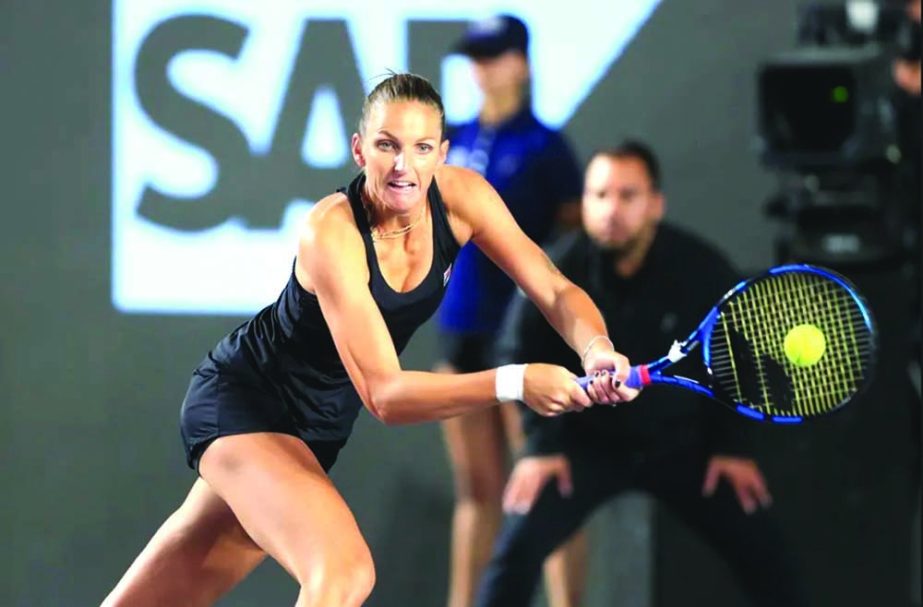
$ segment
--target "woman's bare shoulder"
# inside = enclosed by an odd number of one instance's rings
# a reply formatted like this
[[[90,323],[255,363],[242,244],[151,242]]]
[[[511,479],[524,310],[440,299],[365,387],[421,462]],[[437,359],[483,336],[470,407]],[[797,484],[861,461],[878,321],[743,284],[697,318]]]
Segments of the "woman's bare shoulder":
[[[318,201],[305,218],[299,231],[299,238],[296,269],[296,275],[303,288],[314,294],[317,279],[322,275],[331,273],[364,276],[365,264],[364,243],[355,221],[349,201],[345,194],[334,193]]]
[[[444,165],[436,171],[435,179],[445,206],[451,228],[458,243],[463,245],[470,240],[477,215],[477,209],[490,187],[484,179],[477,173],[467,168]]]
[[[435,178],[444,202],[450,213],[464,217],[484,203],[496,197],[496,193],[487,181],[478,173],[470,169],[455,166],[443,165],[436,173]]]
[[[482,176],[476,172],[467,168],[450,165],[443,165],[436,171],[435,178],[444,199],[464,199],[466,194],[471,194],[479,188],[484,180]]]
[[[322,240],[336,241],[351,234],[359,236],[355,219],[347,196],[343,193],[338,192],[327,196],[317,202],[307,215],[300,229],[299,238],[303,245],[307,241],[313,243]]]

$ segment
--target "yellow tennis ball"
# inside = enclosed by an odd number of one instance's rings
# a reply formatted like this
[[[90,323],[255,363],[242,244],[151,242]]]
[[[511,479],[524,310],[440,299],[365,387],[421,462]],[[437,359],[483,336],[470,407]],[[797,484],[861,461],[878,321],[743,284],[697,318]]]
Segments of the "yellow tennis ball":
[[[784,351],[786,356],[792,364],[801,367],[806,367],[816,364],[824,355],[826,348],[826,339],[823,331],[813,324],[801,324],[791,329],[787,334],[784,340]]]

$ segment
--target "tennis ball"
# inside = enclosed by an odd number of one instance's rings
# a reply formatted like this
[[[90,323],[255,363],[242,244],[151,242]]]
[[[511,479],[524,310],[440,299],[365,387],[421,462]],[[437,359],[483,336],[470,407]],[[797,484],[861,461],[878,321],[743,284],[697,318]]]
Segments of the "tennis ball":
[[[791,329],[786,335],[784,342],[784,351],[786,356],[792,364],[801,367],[806,367],[816,364],[824,355],[826,348],[826,339],[823,331],[813,324],[801,324]]]

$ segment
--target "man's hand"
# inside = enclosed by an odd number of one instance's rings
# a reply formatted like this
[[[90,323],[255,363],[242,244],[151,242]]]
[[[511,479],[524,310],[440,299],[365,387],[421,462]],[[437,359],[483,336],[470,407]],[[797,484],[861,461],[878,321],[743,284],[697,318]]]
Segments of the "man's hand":
[[[558,489],[563,496],[568,497],[572,492],[572,484],[570,466],[566,457],[560,454],[543,456],[530,456],[520,459],[515,466],[506,485],[503,498],[503,508],[506,513],[524,514],[528,512],[540,494],[546,483],[553,477],[557,478]]]
[[[712,496],[722,477],[730,483],[736,494],[738,501],[745,512],[750,515],[760,506],[767,508],[772,504],[772,498],[768,490],[766,482],[756,462],[751,459],[719,455],[715,455],[709,460],[702,490],[704,496]]]

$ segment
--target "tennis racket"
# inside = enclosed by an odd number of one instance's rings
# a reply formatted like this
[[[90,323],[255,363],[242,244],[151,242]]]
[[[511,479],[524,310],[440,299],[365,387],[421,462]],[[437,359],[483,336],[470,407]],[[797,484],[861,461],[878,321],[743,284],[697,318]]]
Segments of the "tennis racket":
[[[651,363],[632,367],[625,384],[634,388],[655,384],[675,385],[706,395],[751,418],[770,423],[791,424],[832,412],[849,402],[870,380],[877,354],[876,328],[870,311],[861,296],[847,279],[828,269],[804,264],[778,266],[759,276],[740,282],[723,297],[685,341],[675,342],[666,355]],[[700,345],[706,378],[702,380],[662,373]],[[592,380],[592,376],[577,378],[584,389]]]

